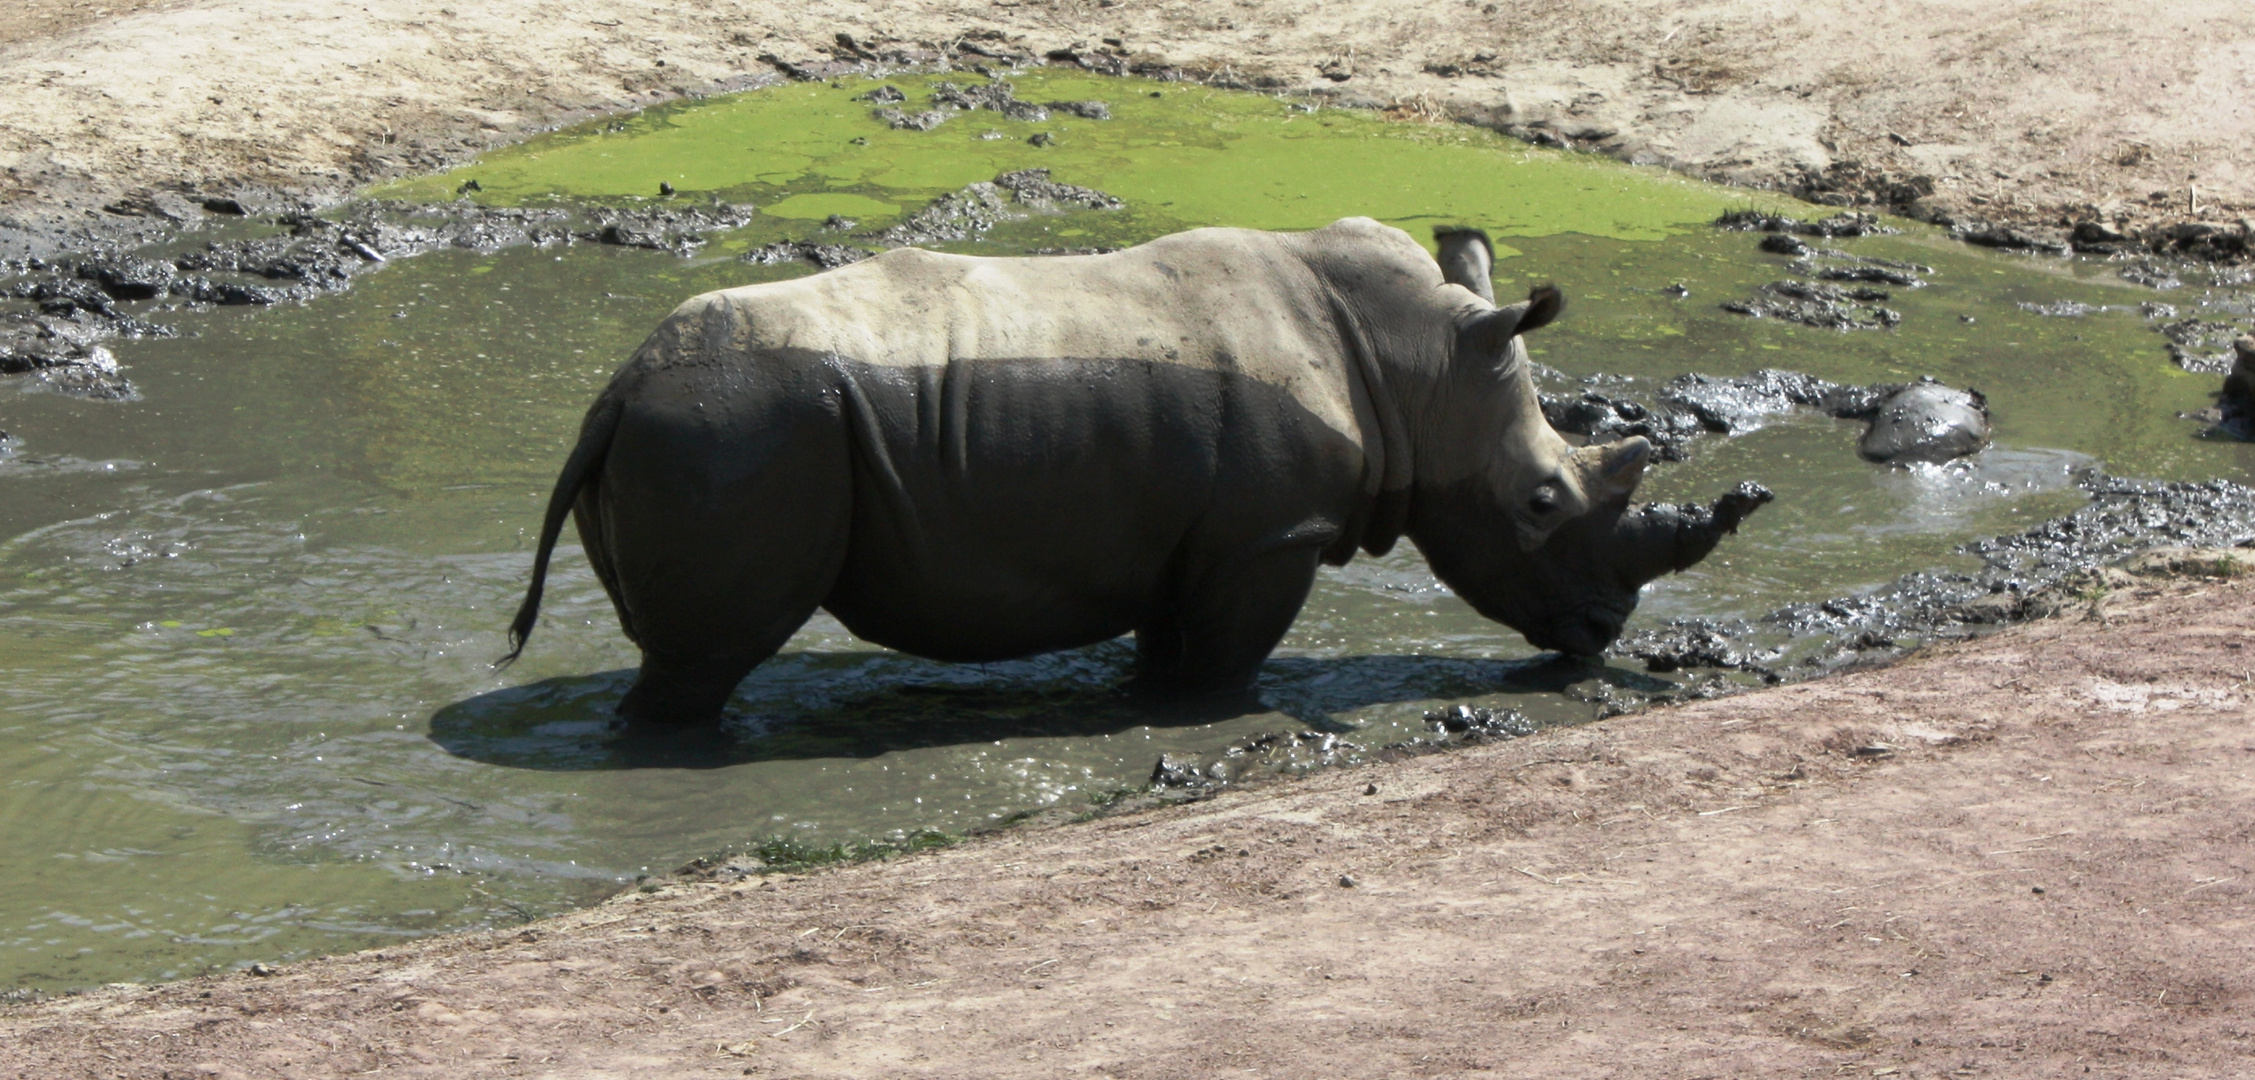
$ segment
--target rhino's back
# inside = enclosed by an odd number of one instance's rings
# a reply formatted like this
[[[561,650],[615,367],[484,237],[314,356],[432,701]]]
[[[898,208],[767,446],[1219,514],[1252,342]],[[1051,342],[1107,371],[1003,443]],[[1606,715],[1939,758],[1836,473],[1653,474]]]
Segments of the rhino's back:
[[[1345,369],[1326,296],[1288,236],[1233,229],[1207,229],[1171,236],[1124,251],[1096,255],[1031,258],[985,258],[899,249],[849,267],[796,280],[722,291],[699,301],[726,304],[747,329],[746,345],[753,349],[799,349],[831,353],[874,366],[915,368],[994,361],[1059,360],[1138,360],[1226,372],[1282,387],[1350,436],[1356,434]]]

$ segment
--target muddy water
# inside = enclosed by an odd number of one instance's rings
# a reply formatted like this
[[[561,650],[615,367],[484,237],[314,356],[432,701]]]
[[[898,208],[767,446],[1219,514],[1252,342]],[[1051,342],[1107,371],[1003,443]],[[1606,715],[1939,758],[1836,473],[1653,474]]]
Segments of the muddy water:
[[[1536,344],[1563,381],[1601,371],[1645,378],[1783,366],[1853,383],[1934,375],[1990,394],[1999,446],[1967,466],[1873,469],[1854,457],[1855,425],[1792,415],[1654,473],[1654,494],[1689,499],[1755,477],[1780,497],[1705,565],[1650,588],[1643,617],[1752,613],[1950,562],[1964,539],[2019,527],[2080,504],[2067,473],[2094,460],[2143,477],[2255,479],[2249,448],[2201,440],[2174,412],[2204,404],[2208,381],[2174,374],[2134,304],[2153,297],[2089,267],[1978,254],[1921,234],[1838,242],[1839,247],[1936,266],[1931,288],[1899,292],[1900,331],[1843,335],[1749,320],[1715,306],[1785,273],[1748,238],[1701,225],[1748,196],[1482,136],[1154,84],[1026,77],[1021,98],[1109,100],[1115,119],[1024,123],[975,112],[928,133],[882,129],[846,87],[801,86],[675,109],[543,140],[387,195],[443,198],[474,177],[492,202],[639,198],[664,179],[686,197],[755,202],[763,217],[694,258],[595,246],[425,255],[368,276],[347,295],[271,311],[165,314],[192,335],[120,347],[143,399],[127,404],[0,390],[0,423],[14,438],[0,481],[0,985],[46,989],[179,975],[521,919],[579,904],[687,856],[773,834],[839,839],[923,827],[953,830],[1143,782],[1161,752],[1207,753],[1254,732],[1315,726],[1371,747],[1421,732],[1423,710],[1454,700],[1517,705],[1544,723],[1587,718],[1594,688],[1665,681],[1637,670],[1550,663],[1440,589],[1409,549],[1327,573],[1262,683],[1275,712],[1212,724],[1129,713],[1105,696],[1131,656],[1124,642],[1007,664],[949,667],[872,649],[821,617],[741,689],[722,737],[690,746],[622,743],[606,721],[636,659],[575,548],[564,555],[534,647],[506,674],[489,668],[522,585],[538,511],[586,402],[651,323],[687,294],[807,271],[740,263],[735,253],[784,237],[814,237],[833,212],[876,227],[959,185],[1034,164],[1128,200],[1129,209],[1018,222],[960,250],[1011,253],[1058,245],[1121,244],[1209,222],[1296,229],[1363,212],[1421,232],[1439,220],[1486,224],[1506,242],[1499,292],[1556,279],[1574,298],[1569,317]],[[2103,308],[2079,317],[2041,316],[2017,306],[2067,299]]]

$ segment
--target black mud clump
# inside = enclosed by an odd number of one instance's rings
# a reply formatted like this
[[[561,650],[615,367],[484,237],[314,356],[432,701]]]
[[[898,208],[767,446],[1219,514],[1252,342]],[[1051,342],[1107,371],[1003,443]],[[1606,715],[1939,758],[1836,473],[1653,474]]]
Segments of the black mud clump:
[[[1009,119],[1030,122],[1046,121],[1050,115],[1049,109],[1043,105],[1017,99],[1014,84],[998,79],[982,85],[960,86],[951,82],[934,83],[930,100],[935,107],[967,111],[985,110],[999,113]]]
[[[87,262],[79,264],[78,273],[83,278],[91,278],[107,296],[120,300],[147,300],[166,295],[178,270],[172,262],[122,256],[114,259]]]
[[[1958,225],[1952,231],[1955,238],[1972,245],[2013,252],[2061,256],[2069,254],[2072,249],[2065,240],[2049,232],[2004,225],[1971,223]]]
[[[2220,263],[2243,263],[2255,254],[2255,233],[2244,220],[2237,227],[2229,228],[2206,222],[2184,222],[2151,232],[2144,237],[2148,250],[2156,254]]]
[[[1074,210],[1119,210],[1125,202],[1099,190],[1053,181],[1047,168],[1012,171],[941,196],[909,216],[884,230],[854,234],[854,239],[868,243],[867,247],[803,240],[780,241],[742,255],[745,261],[763,264],[806,262],[826,270],[867,259],[881,249],[900,247],[928,247],[971,240],[1008,221]],[[854,223],[835,218],[828,227],[838,232]]]
[[[1875,265],[1822,267],[1815,274],[1820,280],[1838,282],[1853,282],[1909,288],[1922,287],[1927,283],[1907,270]]]
[[[136,400],[139,392],[121,372],[115,356],[105,347],[74,339],[41,327],[49,336],[12,333],[17,327],[0,330],[0,374],[30,374],[51,389],[78,396],[110,400]]]
[[[1764,236],[1757,246],[1762,252],[1798,257],[1803,257],[1815,254],[1835,254],[1833,250],[1814,247],[1798,236],[1788,233],[1772,233]]]
[[[1013,83],[998,78],[984,84],[962,85],[949,81],[933,84],[927,110],[911,111],[902,106],[907,96],[897,88],[887,84],[855,98],[876,105],[871,115],[894,129],[930,131],[960,113],[983,111],[997,113],[1011,120],[1036,123],[1048,121],[1055,112],[1092,120],[1109,120],[1112,116],[1107,102],[1092,100],[1039,103],[1018,99]]]
[[[1709,430],[1693,414],[1683,410],[1659,409],[1606,385],[1601,378],[1575,395],[1544,395],[1540,400],[1545,417],[1555,430],[1583,436],[1590,443],[1607,444],[1642,436],[1653,444],[1661,461],[1685,460],[1690,442]]]
[[[2068,243],[2076,253],[2110,256],[2140,254],[2146,250],[2133,237],[2103,223],[2086,220],[2075,224],[2069,234]]]
[[[1939,221],[1950,226],[1953,236],[1969,244],[2022,253],[2062,256],[2070,253],[2124,259],[2123,277],[2139,283],[2167,289],[2179,284],[2176,273],[2159,260],[2234,265],[2255,261],[2255,233],[2246,221],[2231,226],[2195,221],[2152,226],[2137,230],[2086,218],[2061,230],[2025,225],[2010,225],[1978,220]]]
[[[1784,678],[1770,666],[1784,654],[1782,648],[1758,648],[1748,643],[1753,637],[1750,625],[1740,620],[1703,620],[1696,622],[1679,622],[1658,630],[1640,630],[1625,636],[1610,649],[1613,654],[1641,661],[1649,672],[1668,673],[1700,669],[1743,672],[1757,677],[1766,684],[1776,684]]]
[[[1727,230],[1833,238],[1896,234],[1901,230],[1885,225],[1876,214],[1849,212],[1814,221],[1808,221],[1749,209],[1726,212],[1713,223],[1716,227]]]
[[[1424,713],[1424,720],[1442,740],[1454,738],[1469,742],[1496,741],[1533,735],[1539,729],[1517,709],[1507,708],[1501,710],[1460,704]]]
[[[1798,407],[1812,408],[1838,418],[1865,419],[1876,413],[1879,403],[1899,387],[1889,384],[1867,387],[1842,385],[1799,372],[1763,368],[1746,376],[1722,377],[1693,373],[1670,378],[1659,390],[1660,407],[1686,412],[1697,420],[1703,430],[1719,434],[1738,434],[1760,427],[1770,419]]]
[[[1095,189],[1056,182],[1050,179],[1050,169],[1036,168],[1006,173],[995,177],[994,185],[1013,193],[1018,203],[1042,210],[1091,209],[1098,210],[1117,210],[1125,207],[1124,201]]]
[[[2218,479],[2195,484],[2124,480],[2092,469],[2077,478],[2092,500],[2086,507],[2021,532],[1972,542],[1959,549],[1983,564],[1972,571],[1925,571],[1906,575],[1879,589],[1817,602],[1791,604],[1754,619],[1682,619],[1625,634],[1610,650],[1613,655],[1641,660],[1653,671],[1682,671],[1700,667],[1757,674],[1765,681],[1807,677],[1858,664],[1887,661],[1924,643],[1968,638],[2000,625],[2045,616],[2089,603],[2103,585],[2102,569],[2135,552],[2151,547],[2220,548],[2255,546],[2255,489]]]
[[[70,259],[34,259],[0,265],[0,297],[16,304],[0,303],[0,373],[30,374],[64,392],[111,399],[134,395],[102,341],[169,336],[175,331],[157,320],[164,311],[212,306],[266,306],[341,292],[359,275],[397,258],[448,248],[492,251],[525,244],[598,243],[689,254],[701,246],[705,233],[742,226],[754,217],[751,206],[661,204],[583,209],[484,207],[465,202],[437,206],[378,202],[357,205],[331,217],[302,210],[283,212],[253,232],[168,251],[92,252]]]
[[[1004,222],[1025,215],[1012,209],[1013,194],[993,183],[973,183],[959,191],[943,195],[907,218],[871,238],[886,247],[927,246],[971,239]]]
[[[1309,730],[1295,733],[1269,732],[1235,741],[1211,759],[1164,753],[1156,763],[1149,780],[1151,787],[1201,793],[1252,779],[1305,772],[1355,759],[1363,753],[1364,747],[1333,734]]]
[[[1944,461],[1978,451],[1988,442],[1989,416],[1985,399],[1976,391],[1951,388],[1926,377],[1909,384],[1842,385],[1798,372],[1764,369],[1745,376],[1721,377],[1693,373],[1675,377],[1646,393],[1634,379],[1599,375],[1582,381],[1579,393],[1542,394],[1544,415],[1554,428],[1600,445],[1640,435],[1653,443],[1661,461],[1684,461],[1700,436],[1744,434],[1797,409],[1813,410],[1840,419],[1864,421],[1868,425],[1858,450],[1867,460],[1889,464]]]
[[[890,127],[897,130],[931,131],[950,118],[951,114],[943,110],[926,110],[910,112],[894,107],[884,107],[872,111],[873,117],[885,123]]]
[[[1373,757],[1365,746],[1329,733],[1307,730],[1294,733],[1270,732],[1238,740],[1211,758],[1163,753],[1155,765],[1148,782],[1153,789],[1194,798],[1237,784],[1300,774]],[[1458,704],[1424,713],[1428,734],[1380,746],[1374,755],[1382,759],[1398,759],[1456,746],[1501,742],[1534,734],[1540,727],[1517,709]]]
[[[937,199],[899,223],[867,237],[882,247],[928,246],[972,239],[1000,224],[1039,213],[1054,213],[1077,209],[1119,210],[1125,202],[1102,191],[1053,181],[1047,168],[1036,168],[1000,174],[991,182],[975,183]]]
[[[2128,282],[2161,291],[2176,289],[2183,285],[2180,268],[2167,261],[2150,258],[2139,258],[2126,261],[2117,271],[2118,276]]]
[[[641,248],[684,256],[692,255],[704,245],[707,234],[743,227],[755,218],[756,212],[751,206],[717,203],[703,204],[606,207],[590,211],[591,222],[570,232],[568,241]],[[453,244],[488,249],[509,244]],[[553,235],[547,241],[528,235],[529,242],[553,242]]]
[[[1865,256],[1834,248],[1814,246],[1799,236],[1788,232],[1773,232],[1764,236],[1757,246],[1762,252],[1789,256],[1795,260],[1791,267],[1798,273],[1809,275],[1823,281],[1884,285],[1902,288],[1923,288],[1927,283],[1921,276],[1935,273],[1933,267],[1870,256]]]
[[[2076,222],[2065,237],[2065,244],[2078,254],[2124,257],[2146,263],[2148,257],[2226,264],[2244,264],[2255,256],[2255,236],[2244,221],[2233,228],[2205,222],[2185,222],[2149,228],[2133,233],[2101,221],[2085,220]]]
[[[1789,279],[1760,286],[1752,299],[1727,301],[1720,305],[1723,310],[1758,318],[1767,318],[1825,329],[1846,330],[1892,329],[1901,323],[1901,313],[1880,305],[1892,297],[1887,291],[1866,286],[1847,288]]]
[[[758,264],[773,264],[807,262],[824,271],[868,259],[874,252],[869,249],[810,241],[795,240],[777,242],[753,250],[742,256],[743,261]]]
[[[2238,323],[2210,320],[2197,317],[2165,318],[2155,321],[2154,329],[2166,339],[2168,352],[2173,362],[2188,373],[2223,374],[2232,370],[2235,364],[2234,343],[2247,330]]]

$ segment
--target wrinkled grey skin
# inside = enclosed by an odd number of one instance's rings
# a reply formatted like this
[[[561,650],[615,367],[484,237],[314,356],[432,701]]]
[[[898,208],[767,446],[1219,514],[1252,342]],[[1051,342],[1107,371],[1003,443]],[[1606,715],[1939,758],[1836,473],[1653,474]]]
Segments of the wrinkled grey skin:
[[[1859,453],[1868,460],[1887,464],[1940,463],[1977,452],[1987,445],[1991,433],[1985,398],[1977,391],[1956,389],[1925,378],[1904,388],[1881,403],[1859,445]]]
[[[1613,639],[1644,581],[1701,557],[1739,517],[1627,503],[1652,450],[1642,438],[1576,450],[1544,422],[1519,336],[1553,319],[1564,301],[1554,288],[1500,309],[1452,279],[1406,234],[1361,218],[1300,235],[1206,228],[1107,255],[992,260],[903,249],[813,277],[701,295],[669,315],[596,400],[550,500],[528,595],[510,630],[518,651],[534,626],[548,558],[568,513],[644,664],[619,709],[632,723],[712,723],[736,684],[820,607],[867,641],[938,660],[990,661],[1091,644],[1133,631],[1140,656],[1133,690],[1162,697],[1241,699],[1304,601],[1319,565],[1387,551],[1404,534],[1474,606],[1546,647],[1593,654]]]

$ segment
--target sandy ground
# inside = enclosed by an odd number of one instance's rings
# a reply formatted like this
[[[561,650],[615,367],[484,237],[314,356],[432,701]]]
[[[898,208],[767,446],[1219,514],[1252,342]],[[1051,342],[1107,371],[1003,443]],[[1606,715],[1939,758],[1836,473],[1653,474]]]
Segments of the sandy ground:
[[[2116,589],[2098,610],[1927,653],[1900,666],[1242,791],[1190,806],[990,837],[939,853],[815,874],[665,886],[515,932],[467,936],[150,989],[113,989],[0,1014],[0,1077],[926,1076],[945,1077],[1864,1076],[2245,1077],[2255,1068],[2255,586],[2244,579],[2203,589],[2174,580]]]
[[[1091,63],[1285,91],[1317,91],[1419,117],[1455,116],[1524,135],[1748,184],[1898,203],[1931,183],[1930,203],[1989,218],[2235,219],[2255,198],[2247,151],[2255,114],[2255,9],[2241,0],[1935,0],[1874,5],[1853,0],[1555,0],[1508,3],[1445,0],[980,0],[718,0],[692,5],[627,4],[612,0],[44,0],[10,0],[0,20],[0,241],[124,223],[103,205],[147,212],[149,191],[213,194],[249,187],[325,200],[368,178],[424,170],[569,119],[778,78],[779,65],[857,63],[884,56],[1079,55]]]

